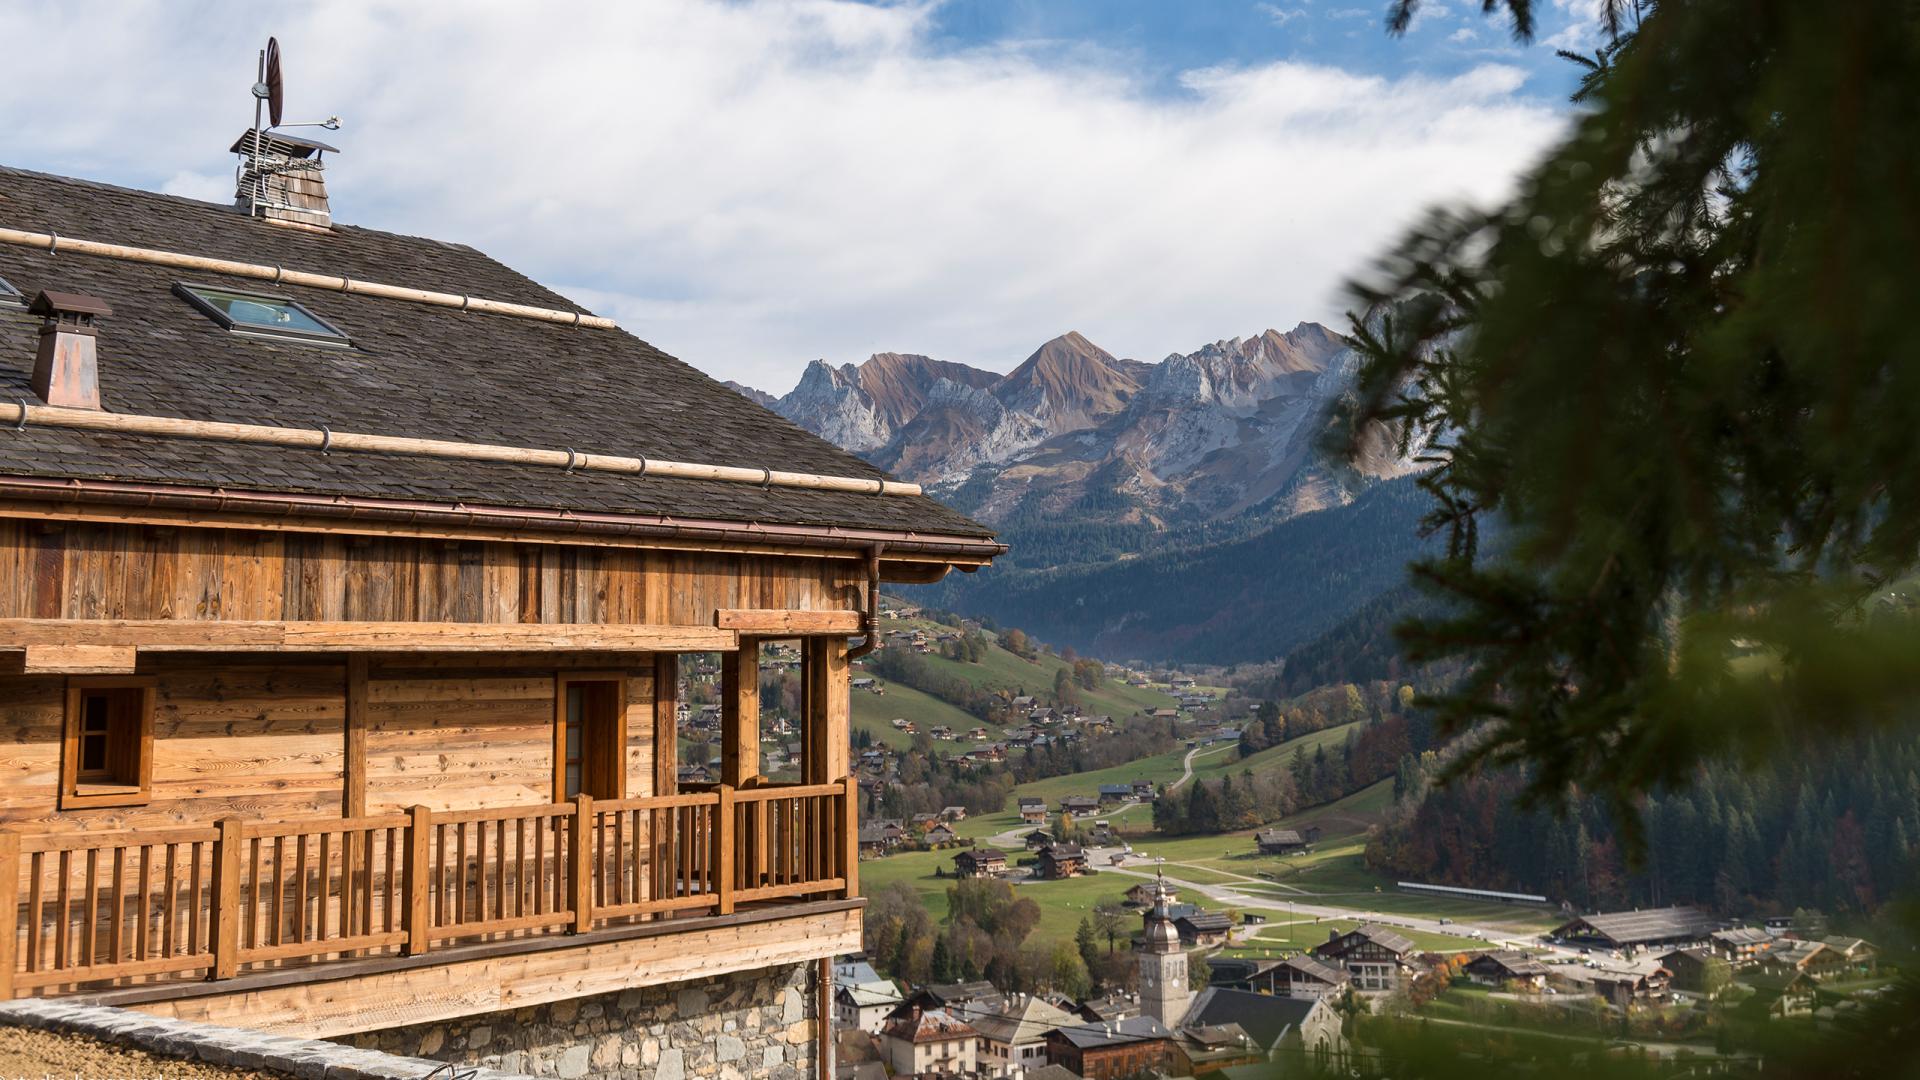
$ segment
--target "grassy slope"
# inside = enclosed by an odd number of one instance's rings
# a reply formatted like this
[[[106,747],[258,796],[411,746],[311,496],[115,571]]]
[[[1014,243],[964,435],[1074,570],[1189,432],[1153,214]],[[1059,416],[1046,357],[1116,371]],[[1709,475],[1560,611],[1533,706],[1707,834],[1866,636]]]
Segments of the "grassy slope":
[[[922,733],[943,724],[963,734],[981,722],[964,711],[939,699],[902,684],[887,683],[883,695],[861,690],[851,692],[851,718],[854,729],[868,731],[876,741],[898,748],[906,748],[914,737],[892,727],[890,721],[895,718],[904,718],[915,722]],[[937,742],[935,747],[964,748],[975,745],[961,740],[953,743]]]
[[[981,662],[976,664],[948,660],[933,652],[922,657],[934,670],[954,676],[976,687],[1051,696],[1057,672],[1069,665],[1059,657],[1039,652],[1033,660],[1026,660],[999,647],[997,640],[990,635],[991,646]],[[1173,698],[1161,690],[1131,687],[1111,680],[1103,680],[1099,688],[1093,691],[1079,690],[1081,702],[1090,712],[1110,714],[1120,719],[1140,712],[1175,706]],[[885,629],[923,629],[930,633],[950,629],[928,621],[908,619],[886,621]],[[905,647],[891,642],[889,647]]]

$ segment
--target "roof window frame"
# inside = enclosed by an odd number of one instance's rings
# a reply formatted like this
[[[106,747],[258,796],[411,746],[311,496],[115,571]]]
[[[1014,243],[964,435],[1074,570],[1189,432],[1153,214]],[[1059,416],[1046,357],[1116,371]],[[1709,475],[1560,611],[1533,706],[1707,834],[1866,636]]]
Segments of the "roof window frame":
[[[26,294],[5,277],[0,274],[0,308],[26,308],[30,302]]]
[[[172,292],[225,331],[235,336],[265,341],[303,344],[326,348],[351,349],[356,347],[350,335],[343,329],[294,298],[280,294],[186,281],[175,281]],[[291,308],[325,329],[324,333],[291,328],[279,329],[238,321],[200,294],[202,291],[255,299],[267,304]]]

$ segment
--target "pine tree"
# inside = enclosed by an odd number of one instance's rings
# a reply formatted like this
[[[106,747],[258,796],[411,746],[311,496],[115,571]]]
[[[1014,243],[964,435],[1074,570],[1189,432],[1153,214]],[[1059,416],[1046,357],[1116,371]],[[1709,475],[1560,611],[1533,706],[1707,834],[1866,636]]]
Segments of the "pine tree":
[[[1081,957],[1087,968],[1091,970],[1098,964],[1100,957],[1095,929],[1089,917],[1083,915],[1075,935],[1075,943]]]

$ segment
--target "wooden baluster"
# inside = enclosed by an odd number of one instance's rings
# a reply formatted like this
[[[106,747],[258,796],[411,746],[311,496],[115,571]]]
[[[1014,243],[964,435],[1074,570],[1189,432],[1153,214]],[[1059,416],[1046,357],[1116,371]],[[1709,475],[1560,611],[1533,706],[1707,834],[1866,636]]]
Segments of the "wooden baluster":
[[[573,916],[572,933],[584,933],[591,929],[592,922],[594,872],[590,862],[593,846],[589,833],[594,827],[595,818],[592,798],[584,794],[575,795],[573,820],[570,842],[569,900]]]
[[[527,882],[526,859],[526,818],[515,818],[515,840],[514,901],[514,918],[524,917],[526,913],[526,886]]]
[[[17,900],[20,869],[20,838],[17,833],[0,832],[0,913],[4,913],[6,920],[4,932],[0,932],[0,1001],[11,999],[14,995],[16,962],[17,936],[15,925],[18,918]],[[34,924],[30,928],[30,939],[38,936],[37,909]],[[35,859],[36,882],[32,892],[36,898],[38,893],[37,872],[39,862]],[[37,908],[37,898],[33,905]]]
[[[309,835],[301,832],[296,838],[295,851],[297,864],[294,877],[295,937],[296,942],[304,943],[310,940],[309,893]]]
[[[447,925],[447,824],[441,823],[434,826],[437,852],[436,870],[434,875],[435,907],[434,923],[439,926]]]
[[[323,831],[319,834],[316,927],[316,941],[325,941],[329,936],[332,887],[332,876],[331,871],[332,833]]]
[[[176,954],[177,892],[177,854],[178,844],[170,843],[165,846],[164,870],[166,881],[166,893],[163,905],[163,925],[161,947],[163,957],[170,958]]]
[[[643,857],[646,841],[642,838],[653,834],[642,828],[642,817],[648,812],[642,809],[622,810],[622,818],[631,817],[632,825],[633,848],[631,859],[630,902],[639,902],[645,900],[646,890],[644,877],[649,860]]]
[[[735,810],[732,785],[720,784],[716,789],[718,800],[715,812],[716,827],[713,839],[713,869],[717,898],[717,914],[726,915],[734,912],[734,886]]]
[[[359,930],[363,934],[374,934],[374,914],[373,895],[375,883],[374,871],[375,861],[374,830],[366,829],[361,832],[360,856],[362,861],[360,891],[361,913]]]
[[[99,849],[89,848],[87,852],[85,875],[82,894],[83,910],[83,934],[81,939],[77,967],[90,967],[94,965],[98,949],[98,911],[100,900],[98,885],[98,861]]]
[[[389,827],[386,832],[385,871],[386,888],[384,897],[386,908],[383,923],[383,929],[390,933],[394,931],[397,917],[395,909],[401,886],[398,870],[399,865],[397,849],[401,830]]]
[[[211,890],[212,894],[210,938],[214,959],[212,977],[216,979],[232,978],[237,972],[239,945],[239,906],[241,870],[242,824],[238,819],[226,818],[218,822],[219,835],[214,843]]]
[[[494,866],[494,919],[504,919],[506,914],[506,903],[505,899],[507,847],[506,842],[506,823],[503,819],[495,823],[493,860]]]
[[[125,897],[125,846],[117,846],[113,848],[112,873],[112,899],[111,916],[108,929],[109,933],[108,964],[117,964],[122,961],[123,925],[126,916]]]
[[[548,909],[547,900],[548,883],[550,879],[557,879],[560,868],[556,865],[551,875],[547,872],[545,857],[545,840],[549,826],[549,817],[538,818],[533,828],[535,876],[533,882],[534,909],[536,914],[545,914]]]
[[[196,841],[191,848],[190,882],[188,912],[188,941],[187,946],[189,955],[198,955],[201,950],[201,897],[202,875],[201,864],[204,854],[202,842]]]
[[[68,968],[71,959],[70,948],[71,924],[73,915],[71,907],[71,852],[62,849],[57,860],[59,879],[57,887],[58,919],[55,943],[55,969]]]
[[[43,898],[44,852],[33,852],[30,859],[29,916],[27,943],[27,971],[40,971],[43,951],[42,930],[44,913]],[[5,841],[0,841],[0,847],[4,846]]]
[[[260,945],[258,930],[259,912],[260,905],[262,840],[258,837],[252,837],[250,841],[250,872],[248,876],[247,929],[247,942],[249,949]]]
[[[474,852],[475,874],[475,916],[477,921],[484,922],[489,918],[487,877],[488,873],[488,823],[484,818],[475,822],[475,847]]]
[[[837,846],[836,875],[844,879],[843,895],[849,898],[858,896],[858,829],[857,824],[858,802],[858,783],[851,775],[843,779],[843,791],[840,797],[839,842]]]
[[[454,924],[462,924],[466,923],[467,868],[466,822],[455,822],[453,826],[455,841],[456,882]]]
[[[405,928],[408,936],[404,948],[406,955],[420,955],[428,950],[431,938],[428,900],[429,848],[430,838],[438,832],[443,863],[445,850],[444,833],[433,826],[430,809],[423,805],[415,805],[409,809],[410,820],[407,832],[407,850]]]
[[[268,879],[272,884],[272,892],[269,903],[269,908],[272,925],[270,936],[271,944],[277,946],[283,943],[284,923],[283,901],[285,890],[285,845],[283,836],[274,836],[272,846],[272,870]]]

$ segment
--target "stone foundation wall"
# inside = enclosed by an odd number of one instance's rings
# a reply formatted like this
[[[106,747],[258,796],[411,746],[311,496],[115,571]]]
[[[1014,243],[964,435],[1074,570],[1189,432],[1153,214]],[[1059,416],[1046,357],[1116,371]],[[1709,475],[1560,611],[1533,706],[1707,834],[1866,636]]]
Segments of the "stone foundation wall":
[[[749,1080],[812,1080],[816,1066],[814,966],[804,964],[750,971],[435,1023],[344,1036],[341,1041],[360,1047],[544,1077],[622,1080]]]

